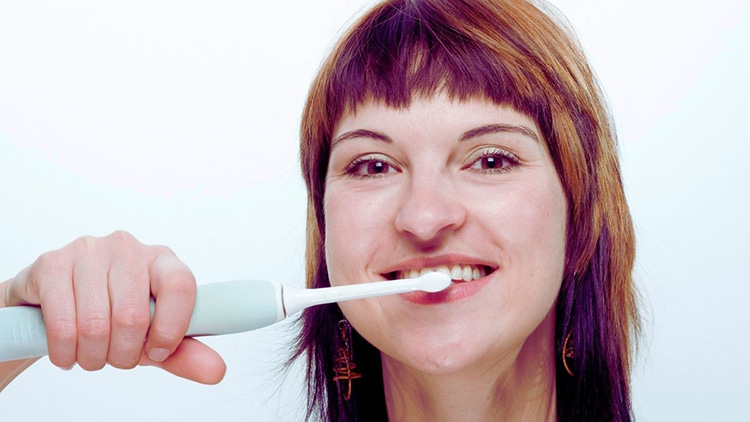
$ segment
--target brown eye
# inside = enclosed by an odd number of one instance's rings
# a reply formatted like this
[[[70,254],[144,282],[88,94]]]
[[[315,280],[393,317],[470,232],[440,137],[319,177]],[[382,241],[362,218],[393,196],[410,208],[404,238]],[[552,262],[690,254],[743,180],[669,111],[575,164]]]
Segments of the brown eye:
[[[497,149],[492,149],[487,151],[483,151],[480,156],[471,163],[468,168],[471,169],[482,172],[491,173],[501,173],[509,170],[519,165],[519,161],[509,153],[505,151]]]
[[[487,156],[489,157],[484,157],[480,159],[481,167],[483,169],[493,169],[502,167],[504,159],[492,156]]]
[[[372,161],[366,164],[367,169],[366,173],[369,175],[380,174],[388,172],[389,165],[381,161]]]
[[[387,161],[380,158],[380,156],[374,157],[370,156],[366,156],[358,159],[351,163],[346,169],[346,173],[352,176],[364,178],[375,177],[381,177],[391,173],[397,173],[399,170]]]

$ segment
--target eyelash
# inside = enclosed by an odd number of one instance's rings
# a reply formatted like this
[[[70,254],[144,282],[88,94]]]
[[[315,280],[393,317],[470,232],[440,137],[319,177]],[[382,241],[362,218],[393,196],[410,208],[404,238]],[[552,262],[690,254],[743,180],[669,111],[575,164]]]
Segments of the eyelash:
[[[513,154],[501,149],[495,148],[483,150],[479,156],[472,160],[466,168],[482,173],[491,174],[497,174],[504,173],[520,165],[519,159]],[[500,157],[501,163],[504,159],[508,164],[500,168],[492,168],[486,169],[480,168],[476,169],[472,168],[473,165],[483,159],[493,157],[495,158]]]
[[[469,165],[464,168],[486,174],[499,174],[504,173],[520,165],[519,159],[513,154],[501,149],[495,148],[483,150],[480,155],[472,160]],[[397,173],[401,171],[388,160],[372,155],[366,155],[356,159],[346,166],[345,170],[345,174],[351,177],[360,179],[377,178],[383,177],[390,173]],[[499,168],[473,168],[474,165],[484,159],[491,158],[500,158],[500,162],[507,161],[506,165]],[[359,172],[364,166],[372,163],[381,163],[389,169],[394,171],[387,171],[383,173],[367,174],[360,174]]]
[[[361,179],[372,178],[378,178],[383,177],[392,172],[388,171],[384,173],[368,174],[361,174],[357,172],[365,165],[372,163],[382,163],[389,168],[395,170],[394,172],[400,172],[397,167],[387,160],[376,156],[366,155],[356,159],[346,166],[345,172],[348,176]]]

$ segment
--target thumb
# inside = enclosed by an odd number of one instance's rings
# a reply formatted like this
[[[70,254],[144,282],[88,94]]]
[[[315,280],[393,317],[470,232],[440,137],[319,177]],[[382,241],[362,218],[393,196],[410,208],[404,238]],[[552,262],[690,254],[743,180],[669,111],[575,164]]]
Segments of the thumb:
[[[213,385],[219,383],[223,378],[226,371],[226,364],[218,353],[206,345],[192,338],[184,338],[173,354],[162,362],[157,362],[149,359],[144,350],[139,365],[158,367],[177,376],[200,383]]]

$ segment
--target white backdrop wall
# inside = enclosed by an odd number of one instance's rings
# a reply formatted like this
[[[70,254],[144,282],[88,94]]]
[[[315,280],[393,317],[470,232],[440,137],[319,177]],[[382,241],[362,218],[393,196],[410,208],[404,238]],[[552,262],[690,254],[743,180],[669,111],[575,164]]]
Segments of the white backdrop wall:
[[[305,197],[298,169],[297,129],[303,101],[315,71],[341,29],[370,2],[350,0],[279,2],[241,2],[152,1],[104,2],[75,0],[66,2],[2,1],[0,7],[0,279],[10,278],[46,250],[59,248],[82,234],[105,235],[119,228],[129,231],[145,243],[168,244],[191,267],[200,283],[253,277],[301,285],[303,274]],[[633,381],[634,410],[640,421],[748,420],[750,322],[748,277],[743,265],[749,258],[750,173],[748,169],[750,105],[750,1],[646,1],[614,2],[558,0],[553,3],[569,18],[604,86],[618,126],[625,182],[638,234],[637,280],[643,297],[644,333]],[[0,421],[128,421],[144,417],[150,420],[292,421],[300,419],[303,379],[297,368],[281,384],[278,369],[287,352],[288,324],[253,332],[205,340],[226,358],[229,372],[220,386],[199,386],[151,368],[90,373],[77,368],[65,373],[42,359],[0,394]]]

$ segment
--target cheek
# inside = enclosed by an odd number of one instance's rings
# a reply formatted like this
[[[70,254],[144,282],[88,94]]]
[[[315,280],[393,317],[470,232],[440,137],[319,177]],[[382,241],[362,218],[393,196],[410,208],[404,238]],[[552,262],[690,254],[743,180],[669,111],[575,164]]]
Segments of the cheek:
[[[371,279],[373,275],[368,273],[367,263],[371,262],[372,255],[387,242],[384,228],[386,223],[387,211],[384,206],[387,201],[381,201],[376,198],[355,192],[340,192],[333,187],[326,194],[324,201],[324,209],[326,233],[325,242],[325,253],[330,277],[333,285],[365,281]]]
[[[530,201],[518,217],[520,232],[516,234],[515,240],[520,251],[519,256],[523,256],[526,262],[519,262],[527,278],[537,291],[527,292],[543,303],[551,306],[558,294],[562,280],[565,258],[567,215],[567,203],[560,184],[555,177],[555,180],[537,191],[532,192],[529,196]]]
[[[558,264],[564,257],[565,239],[567,220],[566,202],[561,189],[554,185],[542,190],[529,193],[527,197],[523,199],[524,205],[515,208],[514,215],[517,231],[513,239],[521,247],[528,249],[528,256],[548,260],[550,264]]]
[[[563,192],[563,188],[557,178],[547,186],[546,190],[542,191],[535,200],[536,207],[530,220],[533,227],[529,229],[533,237],[537,239],[537,247],[541,256],[556,273],[557,278],[561,279],[564,265],[565,257],[567,225],[567,200]]]
[[[528,184],[517,183],[512,190],[509,189],[492,196],[491,204],[486,205],[481,219],[483,231],[495,247],[501,251],[502,269],[507,277],[505,304],[510,307],[544,307],[551,306],[557,296],[561,284],[565,258],[567,215],[567,201],[556,175],[548,175]]]
[[[369,264],[379,248],[386,248],[393,239],[388,240],[384,228],[388,210],[382,205],[388,201],[372,199],[372,195],[365,198],[363,193],[347,191],[342,191],[332,188],[327,190],[324,200],[324,209],[326,233],[324,248],[330,281],[332,286],[363,282],[374,279],[378,275],[369,270]],[[365,299],[338,303],[341,311],[355,329],[371,343],[380,345],[385,342],[382,336],[391,322],[380,301],[376,298]]]

